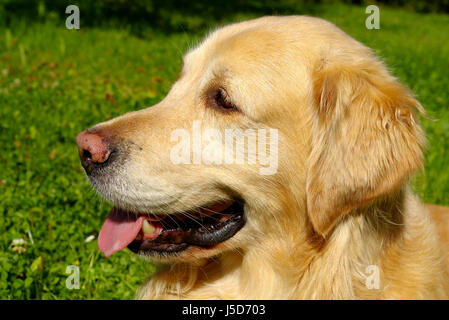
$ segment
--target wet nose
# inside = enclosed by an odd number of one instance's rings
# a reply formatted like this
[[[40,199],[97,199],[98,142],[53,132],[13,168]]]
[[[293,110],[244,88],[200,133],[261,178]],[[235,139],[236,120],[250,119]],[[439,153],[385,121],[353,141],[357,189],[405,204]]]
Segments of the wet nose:
[[[79,154],[81,161],[82,165],[88,174],[89,174],[96,168],[105,164],[110,158],[113,151],[112,146],[108,143],[107,139],[98,132],[91,130],[85,130],[77,135],[76,140],[78,147]]]

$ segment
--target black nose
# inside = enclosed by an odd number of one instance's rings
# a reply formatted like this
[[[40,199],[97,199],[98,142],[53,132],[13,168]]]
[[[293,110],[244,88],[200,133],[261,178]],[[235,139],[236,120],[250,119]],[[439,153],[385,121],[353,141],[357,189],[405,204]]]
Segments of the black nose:
[[[114,151],[114,149],[104,136],[103,136],[98,132],[91,130],[86,130],[78,134],[76,140],[82,165],[87,173],[90,174],[93,170],[110,162],[111,155]]]

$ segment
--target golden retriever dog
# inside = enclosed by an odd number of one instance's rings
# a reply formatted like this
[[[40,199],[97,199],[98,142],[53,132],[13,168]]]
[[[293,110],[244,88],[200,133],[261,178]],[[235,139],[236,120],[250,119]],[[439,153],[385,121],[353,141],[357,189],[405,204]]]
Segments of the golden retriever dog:
[[[428,210],[409,189],[408,182],[411,175],[422,168],[425,138],[417,116],[424,111],[410,91],[395,79],[370,50],[327,21],[305,16],[266,17],[230,25],[213,32],[198,46],[185,55],[182,71],[166,97],[158,104],[96,125],[78,135],[77,140],[82,164],[93,187],[105,198],[115,205],[101,229],[98,240],[100,250],[107,256],[127,247],[133,252],[161,263],[161,270],[140,287],[137,298],[149,299],[448,299],[449,285],[443,241]],[[447,233],[447,219],[442,222],[441,233]]]

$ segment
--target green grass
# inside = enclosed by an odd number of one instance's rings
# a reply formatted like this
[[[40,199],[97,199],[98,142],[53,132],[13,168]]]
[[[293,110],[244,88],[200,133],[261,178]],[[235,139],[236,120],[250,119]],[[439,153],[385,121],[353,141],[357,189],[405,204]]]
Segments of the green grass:
[[[138,285],[153,273],[155,268],[126,251],[119,252],[107,260],[98,250],[96,241],[86,243],[85,238],[97,234],[112,205],[101,200],[90,187],[81,169],[74,140],[77,133],[101,121],[154,104],[163,98],[176,78],[181,66],[181,54],[209,30],[203,27],[196,33],[168,33],[147,26],[139,33],[139,37],[128,27],[83,27],[78,31],[65,29],[64,22],[53,19],[45,22],[16,21],[7,28],[0,28],[0,161],[2,167],[0,177],[0,299],[132,299]],[[374,49],[387,63],[395,74],[415,92],[433,121],[422,119],[429,143],[426,155],[426,171],[414,179],[414,187],[424,201],[449,205],[449,75],[449,15],[425,15],[381,7],[381,30],[366,30],[364,8],[339,5],[330,7],[323,6],[289,12],[301,14],[315,14],[334,22],[352,36]],[[80,290],[70,290],[65,287],[67,265],[77,265],[80,269]],[[212,28],[225,22],[257,17],[254,13],[238,13],[220,21],[209,21],[205,24]],[[27,241],[26,251],[19,253],[13,250],[11,244],[17,237]]]

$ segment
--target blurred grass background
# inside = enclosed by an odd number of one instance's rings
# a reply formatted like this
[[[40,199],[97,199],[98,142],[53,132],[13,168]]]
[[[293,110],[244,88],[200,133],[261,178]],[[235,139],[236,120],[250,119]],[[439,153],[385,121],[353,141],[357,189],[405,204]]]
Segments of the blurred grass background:
[[[106,260],[97,248],[96,240],[85,242],[86,237],[96,236],[111,206],[96,195],[86,180],[79,162],[75,142],[76,134],[98,122],[157,103],[165,96],[181,68],[181,56],[189,47],[193,46],[209,31],[223,24],[271,14],[301,14],[319,16],[335,23],[350,35],[374,49],[398,77],[414,91],[433,121],[422,119],[429,145],[426,155],[426,170],[413,180],[414,188],[423,201],[449,206],[449,26],[449,1],[389,1],[380,1],[380,30],[365,29],[366,3],[362,1],[234,1],[195,2],[189,1],[112,1],[52,1],[0,0],[0,172],[0,299],[132,299],[138,285],[153,273],[155,267],[122,250]],[[65,7],[71,4],[79,5],[81,14],[81,30],[65,29]],[[73,264],[80,268],[80,290],[66,289],[66,267]],[[12,244],[20,238],[23,244]]]

